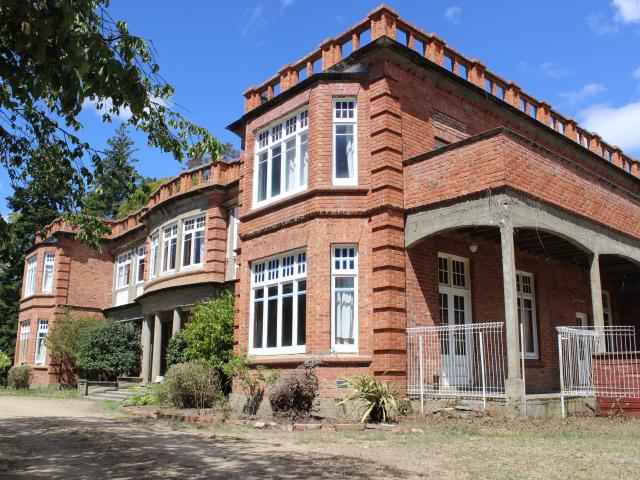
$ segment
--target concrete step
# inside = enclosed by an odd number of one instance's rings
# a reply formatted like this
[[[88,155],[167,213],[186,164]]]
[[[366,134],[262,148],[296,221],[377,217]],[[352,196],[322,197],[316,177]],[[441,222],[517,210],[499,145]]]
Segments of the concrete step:
[[[99,392],[94,392],[86,398],[97,400],[106,400],[119,401],[123,400],[139,395],[144,394],[144,391],[140,390],[116,389],[109,389]]]

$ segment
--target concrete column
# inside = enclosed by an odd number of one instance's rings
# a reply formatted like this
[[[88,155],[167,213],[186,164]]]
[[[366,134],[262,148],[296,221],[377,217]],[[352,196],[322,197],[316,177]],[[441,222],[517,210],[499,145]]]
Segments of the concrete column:
[[[162,343],[162,324],[160,314],[158,311],[155,315],[154,323],[153,346],[152,374],[151,379],[153,383],[160,374],[161,365]]]
[[[152,315],[146,315],[142,321],[142,333],[141,338],[142,348],[141,375],[143,383],[147,383],[150,381],[151,369],[150,358],[151,360],[152,342],[151,330],[153,319]]]
[[[604,326],[604,319],[602,301],[601,276],[600,272],[599,255],[596,253],[592,256],[590,268],[590,285],[592,301],[593,323],[596,328],[602,329]],[[599,351],[605,351],[605,345],[604,338],[602,335],[599,339]]]
[[[520,341],[517,301],[515,254],[515,248],[513,236],[513,225],[506,220],[500,227],[501,239],[505,315],[507,362],[507,378],[505,382],[505,386],[508,405],[515,406],[521,405],[524,398],[524,384],[521,372]]]
[[[181,313],[180,309],[174,309],[173,312],[172,337],[173,336],[181,330]]]

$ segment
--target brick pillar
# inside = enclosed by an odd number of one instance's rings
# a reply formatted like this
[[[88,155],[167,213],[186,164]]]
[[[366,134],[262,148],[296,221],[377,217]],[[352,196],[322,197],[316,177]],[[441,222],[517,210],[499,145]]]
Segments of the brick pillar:
[[[485,89],[485,72],[486,66],[476,59],[471,59],[471,66],[468,72],[468,80],[472,83],[481,88]]]
[[[394,65],[384,64],[372,71],[370,112],[372,153],[370,158],[371,186],[370,208],[375,212],[370,219],[372,250],[371,288],[373,295],[372,313],[373,353],[372,369],[375,376],[390,381],[402,392],[406,389],[406,292],[405,269],[403,191],[401,105],[396,92],[400,89],[394,77]]]
[[[536,119],[540,122],[549,127],[550,117],[550,112],[551,108],[549,104],[543,101],[541,101],[537,109]]]
[[[594,134],[593,134],[589,140],[589,150],[599,155],[603,154],[602,153],[601,144],[601,139],[598,135]]]
[[[436,35],[432,33],[429,38],[425,43],[425,52],[424,54],[426,58],[441,66],[444,66],[444,48],[445,42]]]
[[[371,23],[371,39],[372,41],[380,37],[385,36],[396,39],[397,20],[398,16],[397,12],[385,5],[381,5],[370,13],[369,16]]]
[[[518,85],[511,81],[509,81],[505,92],[505,96],[504,100],[509,104],[515,108],[520,110],[520,95],[521,89]]]
[[[617,147],[614,149],[612,149],[611,155],[612,163],[616,165],[621,168],[624,168],[623,161],[623,155],[621,149],[620,151]]]
[[[321,43],[320,47],[322,54],[322,71],[324,71],[332,66],[337,63],[334,57],[335,52],[334,48],[335,44],[334,39],[328,39]]]
[[[260,105],[260,95],[254,87],[249,87],[243,94],[245,98],[245,107],[244,109],[245,113],[252,110]]]
[[[505,381],[507,404],[517,408],[522,406],[524,398],[524,382],[522,378],[520,352],[520,332],[517,307],[516,275],[514,235],[513,227],[509,219],[505,219],[500,227],[501,238],[503,281],[505,316],[506,346],[507,352],[507,377]]]
[[[575,120],[571,119],[567,119],[565,125],[565,130],[564,132],[565,136],[569,138],[574,141],[577,141],[577,124]]]
[[[227,197],[223,194],[212,194],[209,198],[209,203],[207,215],[206,232],[205,255],[206,269],[213,274],[213,280],[221,282],[225,280],[226,272],[228,217],[227,208],[223,205]]]
[[[148,383],[151,379],[151,362],[150,364],[152,348],[152,329],[153,315],[145,315],[142,322],[142,331],[141,338],[142,348],[141,371],[141,375],[143,383]]]

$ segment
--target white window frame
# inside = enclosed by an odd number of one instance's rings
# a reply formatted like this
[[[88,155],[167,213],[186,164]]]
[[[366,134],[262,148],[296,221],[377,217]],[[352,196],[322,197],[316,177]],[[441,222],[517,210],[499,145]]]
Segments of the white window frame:
[[[115,265],[115,291],[117,292],[127,290],[131,282],[131,274],[132,252],[128,251],[117,255]],[[126,276],[122,276],[123,283],[120,282],[121,278],[120,274],[121,270],[126,272],[128,266],[128,271]]]
[[[158,269],[160,262],[160,253],[159,232],[155,232],[151,237],[151,252],[149,274],[149,279],[154,278],[158,276]]]
[[[46,293],[48,294],[53,292],[54,276],[55,268],[55,254],[50,252],[44,254],[44,262],[42,284],[42,293]]]
[[[229,207],[228,212],[227,250],[227,258],[229,262],[233,262],[234,265],[233,278],[236,277],[238,265],[237,260],[238,239],[239,217],[239,210],[237,205]]]
[[[146,248],[145,244],[140,246],[136,247],[135,251],[136,253],[135,282],[138,285],[144,283],[144,272],[146,265]],[[142,278],[139,277],[142,270]],[[143,267],[141,270],[141,262]]]
[[[253,181],[253,204],[254,208],[263,206],[307,189],[308,181],[308,107],[304,106],[262,129],[256,131],[255,138],[254,172]],[[280,193],[271,196],[272,180],[272,151],[280,145],[281,166],[280,177]],[[286,156],[287,152],[286,144],[291,140],[295,140],[295,169],[294,173],[295,179],[293,188],[286,190],[287,170]],[[260,156],[267,152],[266,187],[266,196],[261,201],[258,196],[259,190],[259,172]],[[305,136],[306,152],[306,157],[303,159],[302,143]],[[295,118],[295,123],[290,121]]]
[[[164,275],[174,273],[178,264],[180,252],[178,246],[178,223],[173,223],[173,224],[162,227],[161,261],[161,275]],[[173,269],[168,267],[170,263],[168,258],[164,258],[171,252],[171,246],[172,240],[175,240],[174,263]],[[168,248],[164,247],[168,244]]]
[[[524,299],[527,299],[531,301],[532,314],[532,322],[533,342],[534,352],[526,352],[525,347],[526,339],[522,337],[522,346],[523,354],[525,359],[539,359],[538,333],[537,312],[535,294],[535,281],[534,274],[530,272],[527,272],[516,270],[516,285],[517,300],[520,305],[518,306],[519,320],[519,329],[520,327],[521,320],[525,318],[524,313]],[[531,291],[529,294],[522,291],[523,283],[521,279],[525,276],[530,279]],[[526,330],[522,326],[523,337]]]
[[[356,97],[338,97],[333,99],[332,106],[332,179],[333,185],[342,186],[358,185],[358,130],[357,126],[358,108]],[[349,178],[337,178],[336,147],[336,128],[340,125],[349,125],[353,126],[354,144],[354,169],[353,176]],[[336,115],[338,102],[354,102],[354,108],[353,118],[338,118]]]
[[[25,364],[27,361],[28,345],[30,333],[30,320],[25,320],[20,322],[20,340],[18,355],[18,364]]]
[[[306,330],[305,333],[305,344],[301,345],[297,344],[298,338],[298,305],[301,281],[307,282],[307,259],[306,250],[302,249],[289,252],[251,262],[250,330],[249,335],[249,355],[267,355],[299,354],[306,352]],[[282,323],[283,285],[293,283],[292,300],[292,346],[282,346]],[[268,287],[277,287],[277,324],[276,347],[267,347],[268,323]],[[262,300],[263,304],[262,337],[262,347],[254,347],[255,327],[255,312],[256,294],[257,290],[263,290]],[[293,262],[285,263],[285,259],[293,258]],[[309,322],[305,311],[305,325]],[[308,284],[304,291],[308,293]]]
[[[46,365],[46,353],[47,355],[46,338],[48,333],[49,321],[41,319],[38,322],[38,329],[37,333],[34,363],[36,365]]]
[[[182,237],[181,260],[181,269],[189,269],[202,267],[204,264],[204,259],[206,252],[205,230],[206,224],[206,215],[202,214],[184,219],[182,222]],[[198,233],[202,233],[202,249],[200,257],[200,262],[195,263],[195,257],[196,253],[195,244],[195,239]],[[189,257],[189,263],[185,264],[185,257],[186,240],[189,235],[191,235]],[[191,227],[189,222],[193,222]]]
[[[27,259],[27,264],[24,295],[26,297],[31,296],[35,294],[36,275],[37,269],[37,255],[33,255]]]
[[[357,244],[337,244],[331,246],[331,346],[332,351],[340,353],[357,353],[359,350],[359,291],[358,271],[359,253]],[[353,344],[341,344],[336,342],[336,309],[335,300],[336,288],[335,284],[337,278],[354,278],[354,312],[353,327],[354,331],[353,336],[354,340]],[[344,249],[354,249],[353,268],[342,265],[337,266],[336,262],[343,262],[345,258],[352,258],[350,257],[341,257],[337,261],[336,251]]]

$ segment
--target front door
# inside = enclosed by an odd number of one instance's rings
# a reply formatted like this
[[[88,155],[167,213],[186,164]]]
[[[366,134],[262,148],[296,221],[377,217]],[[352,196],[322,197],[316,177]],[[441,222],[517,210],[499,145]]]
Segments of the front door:
[[[439,284],[440,318],[442,328],[440,337],[442,385],[449,388],[454,387],[464,388],[473,384],[473,349],[472,336],[465,326],[471,323],[471,292],[469,282],[469,264],[467,259],[439,254]]]

